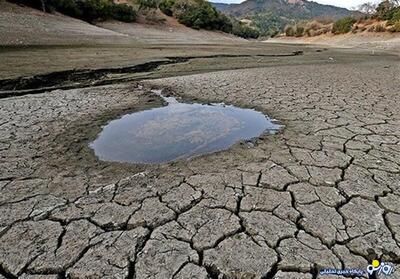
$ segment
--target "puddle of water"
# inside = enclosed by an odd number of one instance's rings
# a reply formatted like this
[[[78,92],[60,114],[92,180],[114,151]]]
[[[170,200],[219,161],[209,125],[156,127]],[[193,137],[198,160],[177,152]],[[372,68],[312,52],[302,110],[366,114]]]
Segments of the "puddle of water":
[[[227,149],[239,141],[252,139],[264,133],[274,133],[282,127],[263,114],[251,109],[246,109],[220,104],[197,104],[181,103],[172,97],[163,97],[160,91],[156,91],[168,104],[167,106],[128,114],[107,124],[99,135],[97,139],[90,144],[96,155],[101,160],[108,161],[150,164],[163,163],[183,159]]]

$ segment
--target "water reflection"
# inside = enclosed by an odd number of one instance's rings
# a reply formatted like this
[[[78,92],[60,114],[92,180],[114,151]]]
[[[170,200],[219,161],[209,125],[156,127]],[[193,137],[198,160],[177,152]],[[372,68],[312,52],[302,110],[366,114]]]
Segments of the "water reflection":
[[[181,103],[172,97],[162,97],[168,102],[167,106],[129,114],[108,123],[103,129],[96,140],[90,144],[98,158],[105,161],[111,161],[150,164],[168,162],[214,152],[227,149],[235,143],[241,140],[247,140],[257,137],[266,132],[275,133],[281,126],[275,123],[269,118],[263,114],[254,110],[235,107],[222,104],[197,104]]]

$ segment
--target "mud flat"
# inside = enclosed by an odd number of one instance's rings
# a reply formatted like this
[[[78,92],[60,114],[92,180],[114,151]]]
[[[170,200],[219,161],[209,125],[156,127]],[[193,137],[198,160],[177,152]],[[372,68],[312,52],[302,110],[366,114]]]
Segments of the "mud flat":
[[[374,258],[395,265],[400,264],[400,98],[398,92],[400,65],[398,56],[376,51],[299,45],[256,43],[185,29],[166,37],[170,31],[139,25],[132,26],[110,23],[94,26],[58,15],[47,15],[2,2],[0,6],[0,38],[5,38],[0,53],[0,278],[219,278],[316,279],[321,269],[366,268]],[[285,127],[276,134],[264,134],[250,141],[238,142],[227,150],[170,163],[145,165],[100,161],[89,146],[108,123],[124,115],[165,106],[165,102],[153,92],[155,88],[186,103],[223,103],[241,108],[253,109],[280,121]],[[399,278],[399,270],[389,278]],[[66,31],[61,37],[57,29]]]
[[[382,33],[367,32],[353,34],[344,34],[340,35],[326,34],[320,36],[299,38],[291,37],[283,37],[267,40],[267,43],[284,43],[322,45],[333,47],[355,48],[373,51],[384,51],[399,55],[400,53],[400,34],[396,33],[390,33],[386,32]]]
[[[397,57],[384,54],[368,55],[349,50],[328,50],[320,52],[299,45],[286,47],[305,50],[302,56],[284,57],[199,58],[193,62],[163,66],[150,72],[151,79],[64,90],[60,89],[12,97],[3,96],[0,100],[0,278],[294,278],[317,278],[319,270],[325,268],[365,268],[374,259],[400,264],[400,115],[400,101],[398,91],[400,64]],[[108,122],[124,114],[163,106],[163,102],[151,89],[163,89],[173,96],[196,102],[222,102],[245,108],[253,108],[281,121],[286,126],[278,134],[261,136],[251,144],[240,142],[228,150],[187,160],[157,165],[140,165],[102,162],[98,160],[88,145]],[[156,75],[173,76],[159,79]]]

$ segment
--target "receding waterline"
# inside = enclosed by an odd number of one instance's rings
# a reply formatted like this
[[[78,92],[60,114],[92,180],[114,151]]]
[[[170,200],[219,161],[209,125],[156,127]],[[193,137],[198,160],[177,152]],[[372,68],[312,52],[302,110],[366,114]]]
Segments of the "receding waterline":
[[[239,141],[253,139],[265,133],[275,134],[282,126],[260,112],[250,109],[245,109],[223,104],[214,104],[182,103],[171,97],[163,97],[160,91],[155,91],[169,104],[163,107],[132,113],[110,122],[105,126],[96,139],[89,144],[99,159],[105,161],[123,162],[145,164],[156,164],[191,158],[197,156],[227,149]]]

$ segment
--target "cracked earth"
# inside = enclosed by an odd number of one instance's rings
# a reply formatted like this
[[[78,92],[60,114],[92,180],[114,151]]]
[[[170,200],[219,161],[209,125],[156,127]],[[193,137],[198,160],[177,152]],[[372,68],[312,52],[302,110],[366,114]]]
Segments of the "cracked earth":
[[[374,258],[400,265],[400,128],[399,60],[373,58],[360,62],[284,66],[226,71],[81,89],[64,90],[0,99],[0,112],[0,278],[180,278],[264,278],[287,279],[319,278],[318,271],[322,268],[365,268]],[[190,101],[220,102],[258,109],[283,123],[285,127],[279,134],[262,136],[251,143],[239,143],[226,151],[169,164],[150,166],[98,162],[88,144],[107,122],[125,113],[163,105],[162,100],[151,92],[155,87]],[[400,278],[398,270],[391,278]]]

